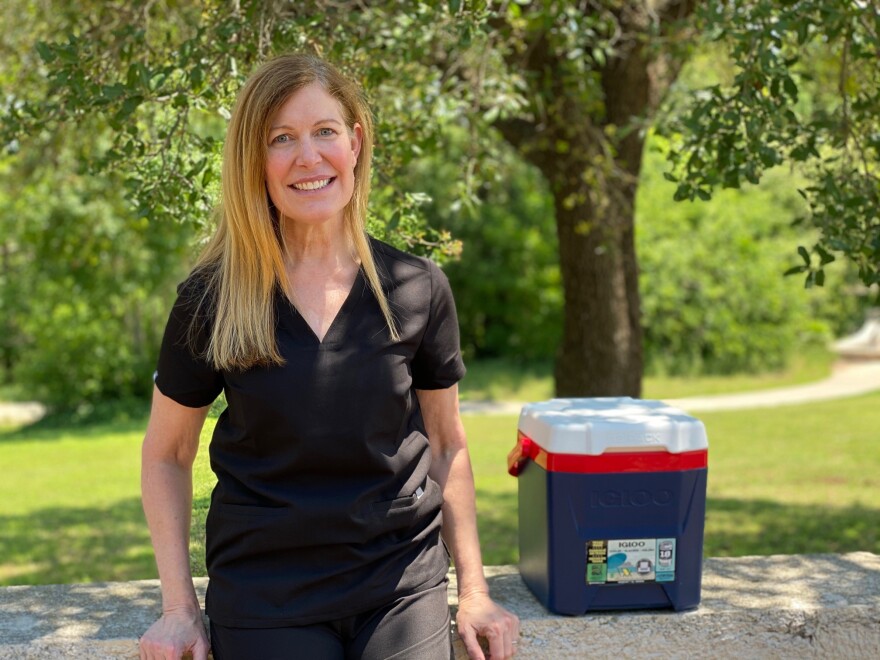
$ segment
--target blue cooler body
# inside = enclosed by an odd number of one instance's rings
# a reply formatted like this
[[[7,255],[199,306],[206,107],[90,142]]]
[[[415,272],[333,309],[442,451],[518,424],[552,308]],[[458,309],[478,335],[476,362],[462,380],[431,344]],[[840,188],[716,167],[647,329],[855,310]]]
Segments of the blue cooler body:
[[[509,471],[518,477],[520,566],[522,578],[541,603],[556,613],[576,615],[595,610],[654,608],[690,609],[698,606],[700,599],[708,446],[703,423],[661,402],[620,398],[599,399],[557,399],[525,406],[520,416],[518,442],[509,457]]]

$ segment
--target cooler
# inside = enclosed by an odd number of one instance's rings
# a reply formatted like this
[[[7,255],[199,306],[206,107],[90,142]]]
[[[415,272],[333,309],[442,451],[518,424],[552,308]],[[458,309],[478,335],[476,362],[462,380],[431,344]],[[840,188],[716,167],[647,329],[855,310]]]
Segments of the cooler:
[[[517,444],[508,457],[509,472],[518,478],[520,571],[527,586],[548,609],[561,614],[579,615],[592,610],[655,608],[691,609],[698,606],[700,599],[708,446],[704,425],[700,421],[659,401],[624,398],[596,398],[592,399],[558,399],[525,405],[520,415]]]

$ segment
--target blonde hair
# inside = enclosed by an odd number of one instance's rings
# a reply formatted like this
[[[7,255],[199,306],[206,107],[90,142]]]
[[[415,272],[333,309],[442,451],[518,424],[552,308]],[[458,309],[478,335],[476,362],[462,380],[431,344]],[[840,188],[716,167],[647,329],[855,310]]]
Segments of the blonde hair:
[[[222,165],[222,198],[216,232],[196,264],[195,273],[203,275],[207,283],[200,305],[213,320],[210,340],[204,356],[216,369],[239,370],[254,366],[284,364],[275,340],[274,294],[276,287],[288,290],[284,258],[284,247],[278,215],[269,199],[265,183],[267,140],[271,119],[294,92],[313,83],[318,83],[340,103],[344,120],[349,130],[357,123],[362,128],[362,143],[354,171],[353,196],[343,211],[346,234],[358,257],[369,285],[380,306],[392,339],[399,340],[398,332],[380,281],[365,228],[370,185],[373,127],[371,112],[359,88],[325,61],[313,55],[292,54],[279,57],[264,64],[252,75],[240,92],[228,126]]]

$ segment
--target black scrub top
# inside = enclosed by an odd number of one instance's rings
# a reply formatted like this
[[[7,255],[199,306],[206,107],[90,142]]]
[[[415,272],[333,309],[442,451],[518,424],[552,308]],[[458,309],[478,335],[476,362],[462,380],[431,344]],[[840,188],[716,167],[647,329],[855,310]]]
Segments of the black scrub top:
[[[208,452],[217,479],[206,524],[206,561],[210,579],[205,608],[212,621],[232,627],[274,627],[327,621],[358,613],[440,583],[448,569],[449,557],[440,538],[442,493],[428,474],[431,454],[415,390],[452,387],[464,374],[455,307],[447,279],[436,265],[370,238],[376,265],[400,332],[400,341],[393,342],[378,304],[361,272],[322,342],[279,289],[276,298],[277,344],[286,364],[234,372],[215,370],[187,348],[187,336],[202,290],[195,275],[182,284],[168,322],[159,357],[156,384],[162,393],[187,407],[207,406],[224,390],[228,406],[218,420]],[[197,349],[207,346],[211,319],[198,322]]]

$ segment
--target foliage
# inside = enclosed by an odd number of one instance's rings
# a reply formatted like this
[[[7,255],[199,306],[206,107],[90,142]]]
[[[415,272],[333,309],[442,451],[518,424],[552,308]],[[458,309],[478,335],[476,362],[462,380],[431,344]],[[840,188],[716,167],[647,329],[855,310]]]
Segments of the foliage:
[[[396,229],[395,212],[407,207],[404,191],[392,187],[393,175],[433,143],[433,114],[442,94],[454,91],[455,80],[444,80],[440,72],[422,63],[430,54],[438,33],[453,39],[468,39],[477,11],[460,9],[455,16],[422,3],[402,14],[394,2],[353,10],[343,2],[271,3],[254,0],[237,3],[208,2],[200,9],[188,3],[158,2],[142,7],[119,1],[90,4],[75,15],[62,18],[64,38],[36,42],[43,89],[24,88],[8,100],[4,119],[5,141],[13,150],[36,129],[53,131],[94,117],[108,126],[108,144],[87,159],[94,172],[125,171],[127,196],[140,216],[206,224],[214,204],[219,163],[217,158],[225,123],[236,93],[249,72],[273,53],[301,50],[319,52],[364,84],[377,110],[377,132],[381,136],[376,162],[379,203],[373,211]],[[402,225],[406,245],[431,244],[437,237],[418,221]],[[391,204],[382,204],[383,193],[392,197]]]
[[[59,137],[54,144],[30,151],[0,176],[9,194],[0,197],[4,259],[0,285],[6,331],[2,340],[11,379],[41,401],[59,408],[82,407],[100,400],[147,396],[152,389],[151,376],[174,282],[185,273],[184,257],[190,250],[192,226],[174,224],[170,231],[130,212],[121,196],[120,176],[90,177],[77,173],[77,157],[87,148]]]
[[[522,162],[504,145],[493,139],[483,139],[482,149],[496,149],[492,161],[483,161],[485,170],[478,175],[485,181],[475,192],[462,190],[468,179],[459,175],[467,161],[466,134],[450,126],[445,133],[448,140],[430,156],[416,161],[403,182],[407,188],[425,191],[431,201],[425,205],[425,215],[432,226],[448,231],[464,244],[460,258],[447,264],[445,270],[455,294],[465,358],[508,356],[523,360],[548,358],[554,355],[561,334],[562,300],[552,202],[539,173]]]
[[[156,324],[187,253],[183,247],[206,229],[216,199],[220,143],[235,91],[254,66],[275,53],[301,49],[324,54],[364,84],[376,113],[378,135],[371,231],[418,253],[449,260],[483,227],[491,228],[490,244],[511,250],[466,248],[461,266],[449,264],[453,280],[472,267],[482,288],[460,307],[474,334],[466,340],[473,353],[541,355],[552,341],[559,297],[556,272],[547,262],[552,236],[517,213],[543,214],[535,193],[501,192],[497,176],[518,171],[485,137],[489,124],[538,169],[569,232],[559,246],[566,284],[569,315],[606,321],[571,324],[591,331],[563,342],[571,372],[588,373],[601,390],[622,364],[633,365],[629,389],[642,373],[637,340],[621,348],[617,338],[641,333],[634,253],[627,274],[617,256],[628,249],[642,143],[664,92],[702,40],[729,54],[728,74],[697,93],[675,94],[660,123],[674,147],[669,151],[678,200],[708,198],[716,188],[758,181],[765,170],[782,162],[801,163],[806,221],[819,230],[814,248],[799,251],[808,283],[823,284],[826,265],[840,252],[855,261],[864,282],[877,282],[878,236],[878,14],[874,3],[678,1],[516,2],[369,2],[317,0],[295,3],[262,0],[134,3],[88,0],[72,6],[55,0],[9,0],[3,7],[0,77],[6,91],[0,109],[0,143],[6,147],[4,212],[0,358],[7,373],[45,382],[57,404],[69,406],[110,393],[137,394],[156,339]],[[30,247],[13,218],[30,218],[44,203],[23,211],[13,200],[33,199],[42,181],[73,202],[66,224],[91,212],[114,220],[95,223],[112,242],[71,235],[68,247],[94,266],[91,283],[72,286],[64,276],[53,281],[34,261],[40,249]],[[462,182],[450,191],[431,190],[438,201],[429,207],[422,192],[431,184],[404,177],[414,164],[442,148],[441,130],[453,121],[468,133],[467,163],[450,175]],[[753,284],[772,271],[754,234],[741,254],[757,260],[755,272],[736,275]],[[58,147],[56,171],[27,165]],[[112,298],[107,283],[131,276],[139,282]],[[59,377],[66,359],[82,355],[70,378]],[[761,322],[795,312],[770,306]],[[594,264],[589,282],[576,276],[584,264]],[[160,266],[145,273],[129,263],[136,260]],[[644,308],[678,309],[677,299]],[[720,357],[724,371],[744,362]],[[522,272],[496,268],[520,260]],[[512,204],[516,212],[497,211],[495,202]],[[141,328],[143,344],[125,344]],[[479,300],[492,311],[480,319]],[[517,320],[510,316],[517,307],[528,315]],[[427,225],[425,215],[445,224]],[[611,245],[615,232],[624,248]]]
[[[728,46],[734,69],[732,77],[705,88],[672,112],[667,131],[679,144],[670,153],[671,179],[679,183],[675,199],[708,199],[715,187],[738,188],[744,182],[757,183],[765,171],[784,162],[797,163],[808,179],[799,191],[808,204],[802,219],[820,231],[812,248],[798,247],[801,263],[791,268],[790,273],[805,273],[807,286],[825,283],[825,267],[840,253],[853,260],[865,285],[880,283],[880,178],[877,167],[880,156],[880,69],[876,66],[880,47],[880,10],[874,2],[829,2],[822,0],[777,1],[759,0],[752,2],[704,2],[699,24],[706,37]]]
[[[669,184],[661,179],[663,140],[652,140],[647,151],[637,206],[643,318],[647,372],[674,375],[725,374],[779,370],[786,365],[792,353],[811,343],[825,344],[838,330],[842,321],[859,322],[862,317],[857,299],[842,290],[852,281],[840,269],[827,290],[805,290],[797,282],[781,277],[787,266],[786,250],[805,230],[791,228],[791,220],[803,212],[804,201],[795,193],[791,174],[777,170],[768,173],[762,186],[722,191],[709,202],[668,205]]]

